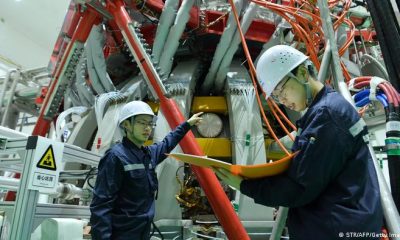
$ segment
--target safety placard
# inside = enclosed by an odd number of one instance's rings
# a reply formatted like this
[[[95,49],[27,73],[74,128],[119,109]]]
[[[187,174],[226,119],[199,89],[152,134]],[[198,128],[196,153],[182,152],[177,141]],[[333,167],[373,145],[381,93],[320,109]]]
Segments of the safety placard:
[[[32,161],[28,188],[32,190],[37,190],[42,193],[55,193],[57,188],[63,151],[64,146],[62,143],[53,141],[49,139],[41,137],[38,137],[35,153]]]
[[[41,168],[56,171],[57,169],[54,154],[53,150],[52,145],[50,145],[45,152],[39,161],[36,166],[39,168]]]

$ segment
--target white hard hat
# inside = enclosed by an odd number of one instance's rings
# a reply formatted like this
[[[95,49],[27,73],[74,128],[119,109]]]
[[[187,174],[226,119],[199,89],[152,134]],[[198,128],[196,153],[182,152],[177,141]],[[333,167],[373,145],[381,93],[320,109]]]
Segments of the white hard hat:
[[[120,113],[118,124],[120,126],[121,123],[125,120],[131,117],[138,115],[149,115],[155,117],[155,115],[150,106],[146,103],[142,101],[132,101],[124,105]]]
[[[256,68],[257,78],[267,97],[269,97],[272,92],[282,79],[294,69],[302,63],[306,61],[308,57],[296,49],[292,47],[285,45],[277,45],[270,48],[262,54],[258,61]]]

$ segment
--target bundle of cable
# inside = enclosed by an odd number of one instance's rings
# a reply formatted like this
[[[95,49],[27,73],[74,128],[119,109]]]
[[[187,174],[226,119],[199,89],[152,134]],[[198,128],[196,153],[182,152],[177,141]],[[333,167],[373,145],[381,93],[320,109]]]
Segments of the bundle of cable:
[[[50,218],[43,221],[41,225],[41,239],[44,240],[83,240],[83,230],[84,222],[81,220],[66,218]]]

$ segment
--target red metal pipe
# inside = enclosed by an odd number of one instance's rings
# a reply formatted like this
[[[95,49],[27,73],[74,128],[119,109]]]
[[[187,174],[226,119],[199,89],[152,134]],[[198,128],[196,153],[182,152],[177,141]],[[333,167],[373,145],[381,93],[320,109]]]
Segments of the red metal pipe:
[[[79,9],[76,9],[77,7],[73,1],[71,1],[66,17],[65,17],[63,25],[62,30],[67,36],[71,38],[73,35],[75,31],[76,27],[79,22],[81,17],[81,12],[80,14]]]
[[[32,132],[32,135],[35,136],[41,136],[45,137],[50,127],[51,120],[48,120],[44,118],[44,117],[40,115],[38,119]]]
[[[54,79],[50,85],[50,90],[46,96],[42,105],[40,113],[38,119],[32,132],[32,136],[33,135],[45,136],[50,128],[50,124],[51,120],[44,119],[44,110],[48,103],[50,94],[54,89],[58,80],[59,75],[62,69],[65,65],[66,60],[71,48],[72,44],[77,39],[83,39],[85,29],[87,32],[87,28],[82,27],[87,24],[83,24],[81,28],[78,27],[74,34],[75,39],[74,41],[74,37],[71,42],[68,46],[65,52],[64,57],[56,73],[57,74]],[[70,19],[71,13],[70,11],[64,21],[69,21],[72,23],[70,24],[64,22],[64,27],[68,25],[65,30],[70,31],[75,30],[76,26],[73,26],[78,24],[79,16],[77,13],[72,14]],[[5,196],[5,201],[15,201],[16,197],[16,193],[13,191],[8,191]],[[56,43],[55,49],[59,48],[62,44],[63,41],[60,42]],[[20,173],[16,173],[15,178],[20,178]],[[90,15],[85,18],[92,20]],[[94,11],[92,9],[90,14],[94,15]],[[89,32],[86,37],[85,41],[90,32],[91,28],[90,26]],[[73,3],[71,3],[69,8],[73,7]],[[96,19],[98,14],[96,12]]]
[[[117,45],[122,45],[123,43],[123,37],[119,30],[117,25],[114,20],[115,19],[110,19],[107,24],[111,29],[111,34],[116,42],[119,44]]]
[[[62,30],[61,30],[57,40],[53,49],[52,56],[51,56],[49,65],[51,74],[53,75],[58,62],[59,62],[59,55],[63,53],[63,50],[65,50],[66,40],[65,35],[69,38],[71,38],[76,29],[77,24],[78,24],[81,17],[81,13],[78,8],[79,8],[72,0],[71,2],[66,15],[63,22]]]
[[[94,24],[98,23],[100,20],[100,15],[96,11],[89,7],[83,14],[83,16],[79,22],[80,23],[74,22],[70,24],[77,24],[76,29],[72,37],[71,41],[68,45],[64,53],[60,64],[56,70],[53,80],[50,85],[47,93],[43,103],[41,109],[37,122],[33,130],[32,135],[45,136],[50,126],[51,119],[44,119],[44,112],[46,107],[49,103],[49,99],[56,86],[59,79],[60,75],[63,70],[67,65],[67,58],[71,53],[71,49],[74,43],[77,41],[84,43],[87,39]],[[73,26],[70,26],[69,29],[73,29]]]
[[[78,23],[80,18],[80,14],[78,11],[74,11],[75,7],[75,4],[72,0],[71,2],[63,24],[62,31],[65,34],[70,37],[74,31]],[[41,113],[39,116],[38,120],[35,125],[32,135],[36,135],[45,136],[50,128],[50,121],[43,118],[43,114]],[[55,44],[50,61],[49,65],[51,68],[55,67],[58,59],[58,55],[62,49],[64,42],[64,38],[63,34],[59,34],[58,38]],[[15,201],[16,197],[16,191],[8,191],[3,199],[6,201]],[[14,178],[20,179],[20,173],[15,173]],[[42,111],[44,108],[42,104]],[[53,73],[53,68],[51,72]]]
[[[55,70],[54,80],[50,84],[49,91],[48,91],[41,107],[41,110],[38,119],[32,132],[32,135],[45,136],[50,128],[50,124],[52,120],[46,119],[44,117],[44,111],[46,107],[49,102],[49,98],[54,89],[57,84],[61,72],[66,65],[66,61],[70,53],[72,45],[77,41],[86,42],[87,39],[94,24],[100,20],[100,16],[97,12],[90,8],[88,8],[83,15],[82,19],[78,23],[77,19],[79,19],[77,14],[74,14],[70,24],[63,24],[68,26],[66,30],[72,33],[73,31],[73,36],[64,53],[60,65],[58,65],[58,69]],[[10,201],[15,201],[15,192],[8,192],[5,197],[5,200]],[[19,178],[20,173],[17,173],[16,178]],[[67,22],[71,19],[66,18]]]
[[[192,166],[193,171],[196,175],[198,180],[206,195],[228,238],[235,240],[243,240],[250,239],[245,230],[215,175],[211,170],[204,168]],[[171,128],[175,128],[180,123],[185,120],[182,114],[174,100],[166,98],[163,94],[155,78],[150,70],[150,68],[145,61],[138,61],[138,64],[142,64],[144,71],[160,100],[161,109],[165,115],[168,122]],[[135,42],[134,38],[130,33],[128,25],[132,22],[128,14],[125,9],[123,0],[115,0],[112,2],[108,1],[108,9],[114,17],[119,28],[124,31],[130,43],[134,50],[134,54],[141,60],[143,60],[143,56]],[[197,143],[192,132],[190,132],[179,142],[183,152],[198,155],[204,155],[204,154]]]
[[[4,199],[4,201],[15,201],[16,199],[16,192],[14,191],[9,191],[5,194]],[[12,178],[19,179],[21,174],[19,173],[15,173],[12,177]]]

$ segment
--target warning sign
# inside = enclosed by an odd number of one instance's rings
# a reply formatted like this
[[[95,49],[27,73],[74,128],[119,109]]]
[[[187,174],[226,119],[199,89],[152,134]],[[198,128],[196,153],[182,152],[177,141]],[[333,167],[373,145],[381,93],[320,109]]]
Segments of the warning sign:
[[[53,150],[52,145],[50,145],[45,152],[37,164],[37,168],[41,168],[55,171],[57,170],[56,163]]]
[[[49,139],[41,137],[38,137],[35,149],[33,158],[30,163],[30,165],[28,189],[33,190],[37,190],[42,193],[48,193],[46,194],[56,193],[59,180],[60,169],[62,171],[62,162],[64,145],[62,143],[53,141]]]

